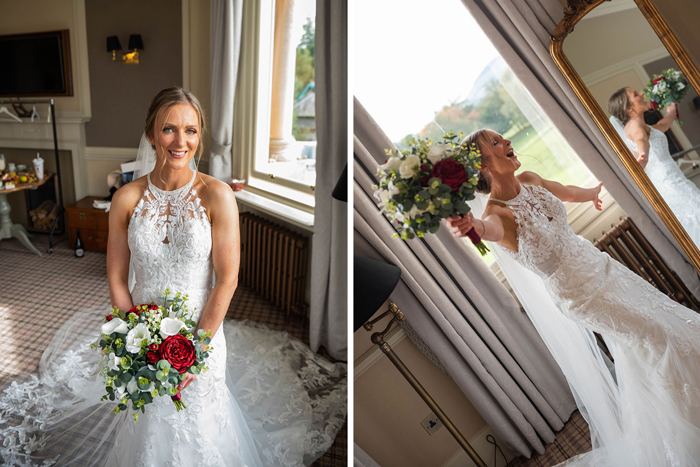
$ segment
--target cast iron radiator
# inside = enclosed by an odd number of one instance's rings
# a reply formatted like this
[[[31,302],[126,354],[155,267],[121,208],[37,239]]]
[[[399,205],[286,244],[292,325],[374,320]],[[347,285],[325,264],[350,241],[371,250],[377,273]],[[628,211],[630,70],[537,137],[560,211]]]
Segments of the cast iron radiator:
[[[245,284],[287,312],[287,316],[292,312],[303,314],[306,310],[305,297],[308,260],[308,238],[249,212],[240,213],[241,251],[240,280]]]
[[[656,251],[641,233],[631,219],[623,217],[620,223],[612,226],[613,228],[594,243],[597,248],[607,253],[653,285],[674,300],[695,311],[700,313],[700,305],[675,273],[668,268]]]

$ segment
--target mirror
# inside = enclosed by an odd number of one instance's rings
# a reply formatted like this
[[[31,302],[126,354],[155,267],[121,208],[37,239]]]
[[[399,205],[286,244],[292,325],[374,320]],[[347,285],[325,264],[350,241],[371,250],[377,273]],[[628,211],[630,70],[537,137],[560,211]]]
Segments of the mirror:
[[[565,15],[552,35],[550,49],[553,58],[622,161],[696,268],[700,272],[700,211],[689,201],[694,198],[700,200],[700,100],[696,91],[700,86],[700,74],[649,0],[569,0]],[[678,107],[682,125],[672,117],[663,119],[666,114],[666,108],[645,112],[642,127],[649,131],[649,161],[644,169],[637,160],[639,150],[631,137],[630,124],[615,129],[609,120],[608,100],[618,90],[625,87],[641,92],[653,77],[670,68],[681,71],[687,81],[686,94]],[[648,97],[636,103],[630,102],[638,111],[648,103]]]

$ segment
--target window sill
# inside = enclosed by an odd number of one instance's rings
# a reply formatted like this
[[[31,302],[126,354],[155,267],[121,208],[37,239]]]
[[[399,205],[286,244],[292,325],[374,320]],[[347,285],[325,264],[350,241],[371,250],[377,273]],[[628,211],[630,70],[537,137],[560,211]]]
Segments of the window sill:
[[[270,199],[260,195],[243,190],[235,193],[236,198],[239,203],[261,210],[268,214],[306,230],[313,232],[314,222],[314,216],[315,215]]]

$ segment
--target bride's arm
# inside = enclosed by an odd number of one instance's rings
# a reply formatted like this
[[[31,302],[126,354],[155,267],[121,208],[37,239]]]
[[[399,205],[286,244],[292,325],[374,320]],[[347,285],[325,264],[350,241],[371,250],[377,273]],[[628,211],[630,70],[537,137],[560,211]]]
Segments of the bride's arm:
[[[229,186],[216,180],[208,181],[209,185],[206,201],[210,211],[212,227],[212,258],[215,275],[215,285],[202,313],[197,329],[210,330],[213,336],[221,325],[226,314],[233,295],[237,287],[240,257],[239,214],[234,194]]]
[[[559,199],[565,202],[573,202],[580,203],[589,201],[593,202],[595,208],[600,211],[602,210],[602,202],[600,199],[600,192],[603,184],[601,181],[597,186],[590,188],[584,188],[572,185],[564,185],[558,182],[544,179],[533,172],[524,172],[516,177],[525,184],[537,185],[543,187]]]
[[[666,107],[667,115],[652,126],[660,131],[665,132],[670,128],[676,117],[677,109],[679,105],[675,102]]]
[[[625,129],[627,135],[637,146],[637,160],[644,170],[648,162],[648,156],[650,148],[649,136],[643,124],[637,120],[632,120]]]
[[[473,214],[470,212],[462,216],[456,215],[445,219],[451,234],[457,238],[466,236],[467,232],[473,227],[483,240],[495,242],[500,242],[504,236],[504,230],[502,221],[498,215],[493,214],[489,215],[485,213],[484,219],[474,218]]]
[[[136,187],[136,181],[129,184],[125,185],[115,192],[111,203],[109,215],[109,232],[107,250],[107,275],[109,287],[111,304],[122,310],[128,310],[133,306],[128,286],[128,282],[130,255],[127,230],[129,221],[130,209],[137,203],[142,191]]]
[[[209,186],[202,200],[204,205],[208,206],[212,228],[212,258],[215,275],[215,285],[201,314],[195,333],[200,329],[211,331],[212,336],[217,332],[223,321],[234,293],[237,288],[240,256],[239,216],[236,201],[233,192],[229,186],[211,177],[207,181]],[[196,379],[196,375],[185,373],[182,383],[175,387],[180,391],[185,389]]]

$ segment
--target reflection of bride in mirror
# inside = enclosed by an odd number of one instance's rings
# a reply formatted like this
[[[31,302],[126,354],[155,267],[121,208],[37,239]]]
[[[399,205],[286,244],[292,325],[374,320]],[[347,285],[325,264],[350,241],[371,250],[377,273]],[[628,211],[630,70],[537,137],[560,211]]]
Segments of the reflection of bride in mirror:
[[[653,126],[648,126],[644,120],[644,113],[650,110],[651,106],[645,99],[642,93],[627,87],[615,92],[608,101],[608,110],[611,115],[611,121],[625,143],[635,155],[640,164],[645,170],[647,175],[695,244],[700,246],[700,214],[697,209],[700,204],[700,191],[692,181],[688,180],[670,154],[668,142],[664,133],[669,129],[675,118],[678,104],[674,103],[666,108],[667,115]]]

